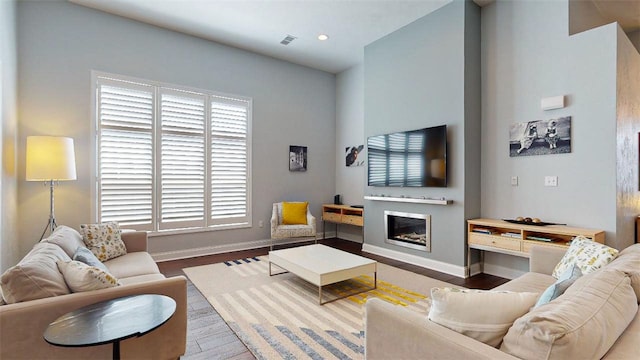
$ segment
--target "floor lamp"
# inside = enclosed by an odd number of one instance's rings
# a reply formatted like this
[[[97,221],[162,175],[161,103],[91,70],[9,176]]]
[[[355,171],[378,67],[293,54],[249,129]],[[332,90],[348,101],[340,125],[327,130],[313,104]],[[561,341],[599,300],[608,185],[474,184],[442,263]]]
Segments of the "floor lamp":
[[[50,213],[48,222],[40,238],[41,241],[49,228],[50,234],[57,226],[54,211],[54,187],[59,181],[76,180],[76,170],[73,138],[64,137],[42,136],[28,136],[26,150],[26,181],[44,181],[49,186],[50,192]]]

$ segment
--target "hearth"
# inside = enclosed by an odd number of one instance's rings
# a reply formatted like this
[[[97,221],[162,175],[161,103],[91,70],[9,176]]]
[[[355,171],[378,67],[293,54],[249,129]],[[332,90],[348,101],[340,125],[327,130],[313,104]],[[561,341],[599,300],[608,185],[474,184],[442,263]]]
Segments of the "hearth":
[[[429,252],[431,251],[430,226],[430,215],[390,211],[384,211],[385,233],[385,242],[396,245]]]

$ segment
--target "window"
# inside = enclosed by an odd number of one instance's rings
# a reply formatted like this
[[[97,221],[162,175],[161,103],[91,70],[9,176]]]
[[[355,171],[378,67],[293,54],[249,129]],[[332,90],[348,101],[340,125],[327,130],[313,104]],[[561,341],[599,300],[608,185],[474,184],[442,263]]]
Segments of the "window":
[[[248,226],[250,222],[250,145],[251,99],[144,81],[125,79],[109,75],[97,75],[95,79],[97,140],[96,212],[98,221],[116,221],[129,228],[152,231],[200,228],[223,228]]]

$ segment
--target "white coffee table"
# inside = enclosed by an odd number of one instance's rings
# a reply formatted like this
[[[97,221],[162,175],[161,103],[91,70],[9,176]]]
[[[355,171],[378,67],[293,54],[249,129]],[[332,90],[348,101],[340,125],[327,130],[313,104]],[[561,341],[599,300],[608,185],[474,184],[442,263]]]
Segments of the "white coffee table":
[[[273,264],[319,287],[318,299],[320,305],[333,301],[377,288],[377,262],[373,260],[319,244],[272,251],[269,252],[269,276],[277,275],[282,273],[272,274],[272,264]],[[360,275],[374,273],[374,287],[323,302],[322,297],[322,290],[323,286],[354,278]]]

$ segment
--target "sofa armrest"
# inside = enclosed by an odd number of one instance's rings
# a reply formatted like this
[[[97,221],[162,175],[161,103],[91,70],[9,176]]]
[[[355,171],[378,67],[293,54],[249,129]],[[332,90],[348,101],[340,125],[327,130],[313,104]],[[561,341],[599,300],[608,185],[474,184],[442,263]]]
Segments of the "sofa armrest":
[[[393,305],[376,298],[372,298],[365,304],[365,358],[369,360],[382,359],[414,359],[418,357],[458,360],[463,359],[506,359],[515,360],[516,358],[497,349],[439,325],[428,320],[425,315],[417,313],[399,306]]]
[[[115,287],[101,290],[91,291],[47,298],[0,306],[0,359],[106,359],[111,357],[113,348],[110,344],[88,347],[61,347],[48,344],[43,337],[44,332],[50,323],[64,314],[90,304],[130,295],[143,294],[159,294],[168,296],[176,300],[176,312],[165,324],[143,336],[130,338],[120,343],[123,358],[146,359],[176,359],[186,351],[187,311],[186,277],[181,276],[168,278]]]
[[[126,231],[121,233],[121,237],[126,246],[127,252],[132,252],[147,251],[148,245],[148,241],[147,232],[143,231]]]
[[[566,251],[566,249],[548,246],[539,246],[535,245],[531,247],[529,263],[530,271],[543,274],[551,275],[553,271],[564,255]]]

